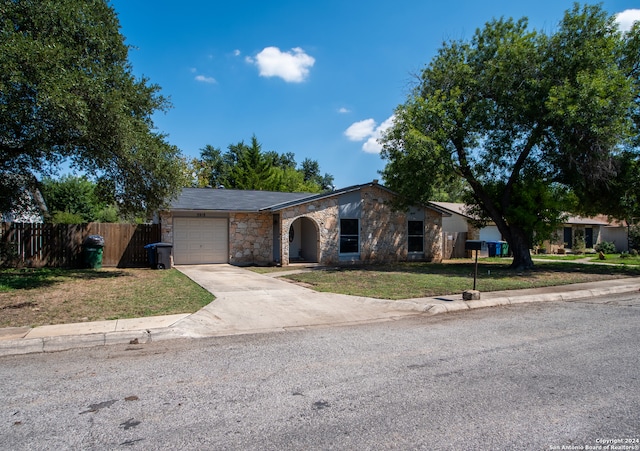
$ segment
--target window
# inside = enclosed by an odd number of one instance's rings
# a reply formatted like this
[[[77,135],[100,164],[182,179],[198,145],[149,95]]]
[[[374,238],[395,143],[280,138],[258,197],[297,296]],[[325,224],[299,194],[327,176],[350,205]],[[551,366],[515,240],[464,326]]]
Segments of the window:
[[[408,221],[408,252],[424,252],[424,225],[423,221]]]
[[[570,249],[571,249],[573,244],[572,227],[564,227],[563,235],[564,247]]]
[[[359,228],[358,219],[340,219],[340,248],[339,252],[342,254],[351,253],[359,253]]]

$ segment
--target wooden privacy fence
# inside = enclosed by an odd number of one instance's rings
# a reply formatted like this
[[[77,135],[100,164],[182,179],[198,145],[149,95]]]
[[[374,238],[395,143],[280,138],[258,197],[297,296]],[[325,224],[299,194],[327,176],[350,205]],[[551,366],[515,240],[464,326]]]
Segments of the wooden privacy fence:
[[[83,242],[90,235],[101,235],[104,239],[102,266],[111,267],[144,267],[148,265],[147,250],[143,248],[146,244],[160,242],[160,224],[145,224],[139,225],[127,224],[93,223],[75,225],[57,224],[1,223],[0,234],[0,264],[7,265],[65,267],[83,267]]]
[[[467,252],[465,249],[465,242],[467,238],[467,233],[461,232],[448,232],[444,231],[443,234],[443,259],[463,258],[467,257]]]

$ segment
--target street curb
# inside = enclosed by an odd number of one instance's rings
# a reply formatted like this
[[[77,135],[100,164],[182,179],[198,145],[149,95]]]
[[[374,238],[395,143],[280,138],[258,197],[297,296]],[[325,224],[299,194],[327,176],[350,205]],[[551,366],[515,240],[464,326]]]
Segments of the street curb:
[[[0,357],[36,353],[44,353],[64,351],[75,349],[112,345],[135,344],[145,344],[155,341],[183,338],[189,337],[173,328],[161,328],[153,329],[129,331],[120,331],[79,335],[67,335],[51,337],[42,337],[27,339],[4,340],[0,341]]]
[[[180,327],[181,320],[167,327],[90,333],[86,334],[0,340],[0,357],[15,355],[64,351],[74,349],[113,345],[143,345],[155,341],[179,339],[189,339],[304,329],[317,326],[303,326],[276,328],[261,330],[239,330],[232,332],[217,332],[201,333]],[[579,289],[549,293],[528,294],[508,296],[491,297],[491,293],[486,293],[486,299],[467,301],[455,299],[442,299],[435,303],[433,298],[391,301],[373,298],[357,297],[352,298],[363,303],[383,304],[387,306],[390,314],[389,319],[398,319],[391,314],[395,312],[412,312],[418,315],[430,316],[482,308],[523,304],[527,303],[560,301],[564,302],[616,294],[636,292],[640,291],[640,280],[636,283],[610,287]],[[191,314],[182,319],[189,318],[196,314]],[[331,324],[326,324],[322,327],[327,327]]]
[[[636,284],[602,288],[579,290],[555,293],[548,293],[527,295],[498,297],[485,299],[467,301],[459,300],[449,300],[441,303],[423,302],[416,300],[386,301],[387,302],[393,302],[393,307],[398,310],[405,311],[413,311],[431,316],[434,315],[474,309],[500,306],[505,305],[513,305],[537,302],[570,301],[594,297],[631,292],[636,292],[640,290],[640,283]]]

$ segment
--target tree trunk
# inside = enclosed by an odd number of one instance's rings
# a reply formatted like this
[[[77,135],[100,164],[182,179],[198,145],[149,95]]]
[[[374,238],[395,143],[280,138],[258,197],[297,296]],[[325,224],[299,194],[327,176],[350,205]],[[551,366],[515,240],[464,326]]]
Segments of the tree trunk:
[[[529,241],[523,232],[515,228],[511,228],[510,233],[510,238],[508,241],[513,257],[513,261],[510,267],[511,269],[522,270],[532,269],[534,265],[531,256],[529,246]]]

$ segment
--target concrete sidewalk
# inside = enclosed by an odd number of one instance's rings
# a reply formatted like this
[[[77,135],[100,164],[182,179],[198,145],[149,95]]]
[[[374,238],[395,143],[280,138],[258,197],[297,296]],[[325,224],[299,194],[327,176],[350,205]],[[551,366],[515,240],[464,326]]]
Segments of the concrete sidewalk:
[[[498,292],[483,292],[481,300],[463,301],[461,295],[391,301],[371,298],[317,292],[278,278],[282,273],[262,275],[232,265],[195,265],[176,268],[216,296],[216,300],[195,313],[154,317],[24,328],[0,329],[0,356],[40,352],[50,352],[76,348],[115,344],[139,344],[168,339],[205,337],[292,330],[310,327],[352,324],[396,319],[411,315],[424,314],[429,315],[477,308],[528,302],[564,301],[640,290],[640,278],[628,278],[556,287]]]

